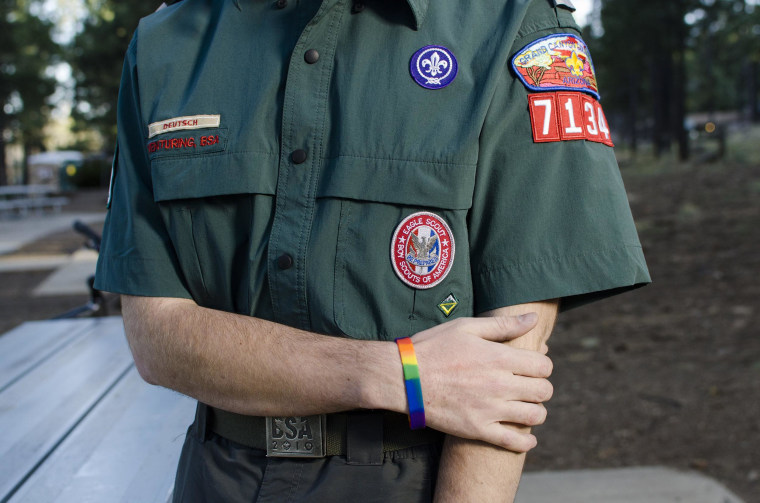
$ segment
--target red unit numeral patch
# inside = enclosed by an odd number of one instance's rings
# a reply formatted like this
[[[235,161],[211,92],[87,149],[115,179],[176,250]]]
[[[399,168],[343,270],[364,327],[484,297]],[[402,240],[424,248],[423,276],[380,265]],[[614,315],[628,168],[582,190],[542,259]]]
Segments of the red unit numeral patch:
[[[573,140],[586,140],[613,146],[608,125],[600,103],[589,95],[579,92],[552,92],[533,94],[529,95],[529,106],[534,142],[551,142]]]

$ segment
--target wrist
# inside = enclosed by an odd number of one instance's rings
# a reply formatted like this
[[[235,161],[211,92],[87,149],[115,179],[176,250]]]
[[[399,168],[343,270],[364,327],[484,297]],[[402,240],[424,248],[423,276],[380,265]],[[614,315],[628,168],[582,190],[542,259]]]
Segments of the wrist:
[[[425,417],[424,402],[422,394],[419,367],[413,343],[410,337],[397,338],[396,341],[403,369],[403,373],[408,407],[408,411],[410,427],[413,430],[425,428]]]
[[[368,350],[365,354],[364,363],[357,367],[363,370],[360,377],[361,387],[361,407],[367,409],[380,409],[403,413],[408,413],[402,365],[395,342],[370,342]]]

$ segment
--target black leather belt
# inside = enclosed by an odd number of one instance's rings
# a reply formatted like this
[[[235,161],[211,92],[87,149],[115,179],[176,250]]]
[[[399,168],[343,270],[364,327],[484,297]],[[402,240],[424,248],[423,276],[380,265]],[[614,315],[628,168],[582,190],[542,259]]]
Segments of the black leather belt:
[[[285,452],[283,445],[290,449],[296,450],[298,441],[310,448],[308,443],[317,433],[313,424],[309,425],[305,418],[296,417],[286,418],[272,418],[242,415],[199,404],[206,409],[206,428],[222,437],[251,448],[269,450],[268,455],[280,455],[296,457],[312,457],[348,455],[353,446],[369,446],[375,443],[379,453],[392,451],[441,442],[444,436],[441,432],[428,428],[421,430],[410,430],[407,415],[385,411],[353,411],[326,415],[323,428],[324,442],[324,451],[317,456],[310,454],[305,456]],[[279,450],[280,454],[272,454],[272,442]],[[268,420],[270,431],[269,439],[267,435],[267,424]]]

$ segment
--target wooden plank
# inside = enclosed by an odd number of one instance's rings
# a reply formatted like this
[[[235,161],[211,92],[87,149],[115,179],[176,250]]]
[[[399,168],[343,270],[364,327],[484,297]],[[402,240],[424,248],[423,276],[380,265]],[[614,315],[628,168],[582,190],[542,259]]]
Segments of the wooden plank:
[[[56,187],[49,185],[9,185],[0,187],[0,197],[13,197],[18,196],[41,195],[51,194],[56,192]]]
[[[0,501],[5,500],[47,457],[133,364],[123,332],[123,327],[119,318],[93,320],[86,332],[37,365],[34,369],[14,381],[0,393],[0,491]]]
[[[95,319],[44,321],[27,322],[0,336],[0,392],[13,382],[85,333],[96,323]]]
[[[16,212],[20,215],[26,215],[31,210],[41,211],[47,208],[49,208],[57,212],[61,210],[62,206],[68,204],[69,200],[64,197],[44,197],[35,197],[15,199],[4,201],[0,201],[0,211],[11,213]]]
[[[166,389],[149,385],[143,382],[133,367],[126,375],[75,429],[14,496],[10,501],[40,501],[60,503],[90,501],[164,503],[169,499],[173,485],[176,467],[187,428],[193,419],[195,406],[194,400]]]

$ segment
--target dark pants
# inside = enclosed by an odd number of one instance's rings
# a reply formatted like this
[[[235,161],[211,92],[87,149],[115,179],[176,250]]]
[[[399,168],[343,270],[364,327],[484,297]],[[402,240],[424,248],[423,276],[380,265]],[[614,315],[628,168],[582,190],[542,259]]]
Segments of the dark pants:
[[[381,465],[348,464],[345,456],[333,456],[315,459],[267,458],[264,450],[254,449],[235,443],[212,432],[204,432],[205,427],[194,423],[189,429],[178,466],[173,502],[250,502],[265,503],[310,502],[368,503],[373,502],[432,502],[440,454],[440,445],[425,445],[385,453]]]

